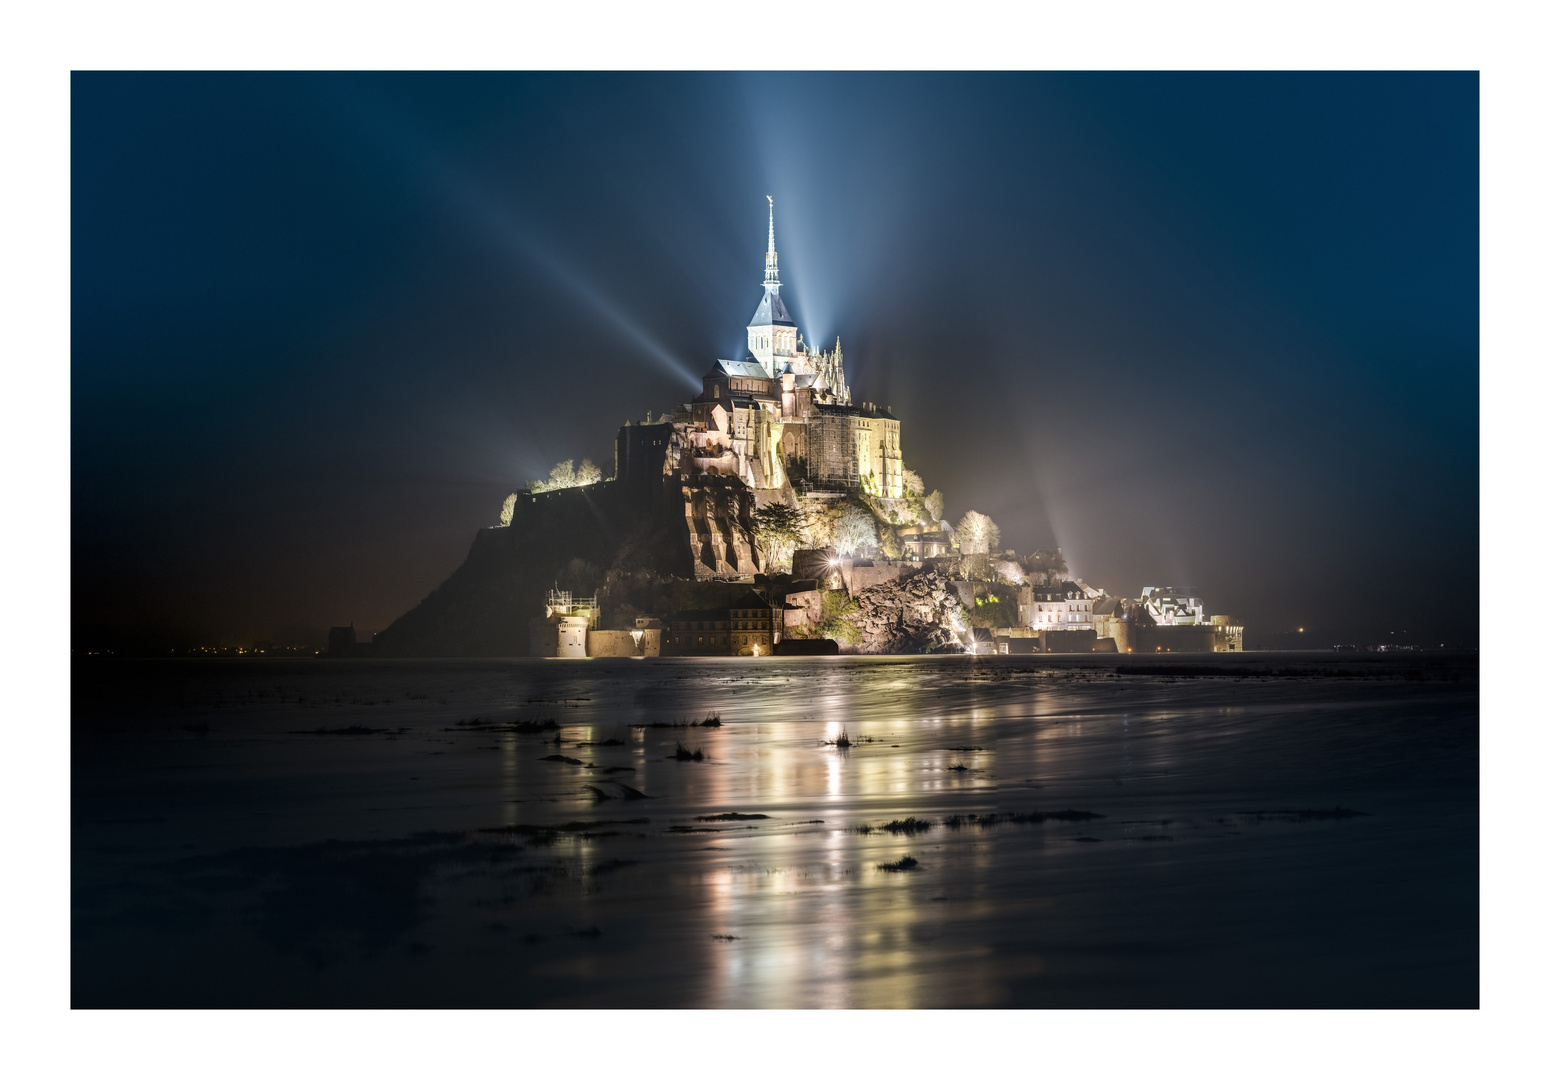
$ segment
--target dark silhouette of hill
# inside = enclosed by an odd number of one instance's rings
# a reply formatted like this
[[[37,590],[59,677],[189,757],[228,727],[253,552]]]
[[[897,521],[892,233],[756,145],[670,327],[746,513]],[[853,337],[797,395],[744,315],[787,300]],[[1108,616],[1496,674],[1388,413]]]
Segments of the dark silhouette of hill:
[[[650,474],[521,497],[509,525],[480,530],[464,563],[423,601],[374,638],[372,654],[388,656],[522,656],[528,653],[530,619],[543,615],[547,592],[555,585],[581,595],[604,590],[608,582],[632,583],[632,599],[660,607],[678,602],[678,594],[703,596],[720,588],[711,578],[757,573],[751,531],[752,492],[733,478],[709,478],[691,482]],[[641,596],[641,582],[657,583]]]

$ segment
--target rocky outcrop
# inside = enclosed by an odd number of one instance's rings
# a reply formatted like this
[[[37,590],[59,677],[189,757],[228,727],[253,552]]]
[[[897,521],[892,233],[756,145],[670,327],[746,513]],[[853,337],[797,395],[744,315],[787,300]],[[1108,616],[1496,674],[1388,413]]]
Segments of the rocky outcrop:
[[[700,580],[731,577],[747,577],[763,570],[754,541],[751,516],[755,505],[753,491],[735,478],[704,477],[681,483],[683,513],[689,539],[695,577]]]
[[[948,579],[938,572],[929,571],[865,589],[855,597],[856,610],[849,617],[862,636],[857,651],[870,654],[894,654],[960,652],[964,650],[957,634],[966,626],[958,594]]]

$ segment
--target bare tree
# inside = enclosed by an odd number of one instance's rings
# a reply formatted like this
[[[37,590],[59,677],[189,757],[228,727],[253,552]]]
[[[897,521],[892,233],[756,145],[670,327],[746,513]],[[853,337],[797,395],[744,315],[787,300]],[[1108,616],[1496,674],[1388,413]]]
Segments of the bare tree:
[[[988,555],[998,549],[1000,536],[999,528],[988,516],[970,509],[957,524],[956,533],[962,553],[966,555]]]
[[[840,556],[848,556],[863,548],[876,545],[877,539],[873,515],[861,508],[852,506],[845,509],[835,524],[833,532],[833,545]]]
[[[552,469],[548,480],[533,481],[528,490],[535,492],[553,491],[596,483],[601,479],[601,470],[588,459],[583,459],[579,469],[575,466],[574,458],[558,464]]]

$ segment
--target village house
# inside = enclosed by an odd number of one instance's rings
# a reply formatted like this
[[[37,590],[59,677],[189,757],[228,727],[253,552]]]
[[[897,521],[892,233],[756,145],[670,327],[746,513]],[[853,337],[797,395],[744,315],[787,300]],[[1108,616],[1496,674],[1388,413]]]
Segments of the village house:
[[[777,607],[755,592],[748,590],[724,608],[680,611],[665,621],[663,656],[771,656],[783,629],[783,604]]]

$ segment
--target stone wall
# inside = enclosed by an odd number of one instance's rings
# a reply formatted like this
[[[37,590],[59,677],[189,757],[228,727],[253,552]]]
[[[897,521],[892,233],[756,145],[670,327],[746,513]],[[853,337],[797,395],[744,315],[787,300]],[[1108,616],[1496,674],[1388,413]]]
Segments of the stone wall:
[[[1115,652],[1114,642],[1110,639],[1098,639],[1093,630],[1035,630],[1027,628],[1007,628],[994,631],[998,646],[1004,646],[1006,652],[1013,655],[1040,653],[1077,653],[1098,651]]]
[[[902,577],[909,577],[920,571],[919,564],[907,561],[879,559],[875,560],[841,560],[840,571],[847,592],[853,597],[869,588],[895,581]]]
[[[1216,652],[1217,638],[1215,628],[1209,625],[1192,626],[1132,627],[1131,632],[1130,648],[1135,653],[1178,652]]]
[[[787,604],[798,610],[785,612],[785,625],[789,627],[805,626],[815,630],[822,621],[822,606],[823,590],[806,590],[787,594],[784,599]]]
[[[830,562],[838,558],[836,551],[832,547],[819,549],[798,549],[793,553],[792,564],[792,578],[797,580],[808,579],[827,579],[833,570]]]
[[[587,636],[587,656],[592,657],[632,657],[639,656],[656,657],[661,655],[662,630],[658,629],[643,630],[639,648],[635,643],[632,631],[619,631],[591,630]]]

